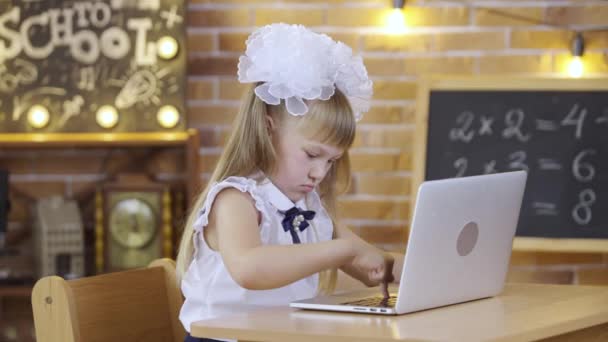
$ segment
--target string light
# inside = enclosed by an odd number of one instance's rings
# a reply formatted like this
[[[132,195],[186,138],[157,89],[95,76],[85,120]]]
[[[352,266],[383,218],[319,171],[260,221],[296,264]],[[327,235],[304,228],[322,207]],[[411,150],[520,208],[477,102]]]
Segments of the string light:
[[[117,110],[113,106],[109,105],[105,105],[100,107],[96,113],[96,120],[99,126],[108,129],[113,127],[117,124],[119,117]]]
[[[577,32],[572,42],[571,47],[572,58],[568,65],[568,73],[571,77],[578,78],[582,76],[584,71],[584,67],[582,59],[584,52],[585,44],[583,36],[580,32]]]
[[[170,105],[167,105],[160,108],[157,114],[157,120],[160,125],[165,128],[172,128],[176,126],[179,121],[180,117],[179,111],[175,107]]]
[[[405,15],[403,9],[405,2],[405,0],[393,0],[393,8],[388,14],[386,21],[387,30],[389,34],[403,34],[406,30],[406,20]]]
[[[50,116],[49,112],[47,108],[41,105],[33,105],[29,110],[27,116],[27,120],[29,124],[33,127],[38,129],[46,126],[50,120]]]
[[[608,31],[608,26],[598,26],[600,27],[587,28],[575,33],[571,48],[572,57],[567,66],[567,73],[573,77],[581,77],[585,71],[585,66],[583,62],[584,44],[582,33],[587,32],[603,32]],[[530,16],[520,15],[490,7],[480,8],[478,10],[504,17],[536,25],[540,25],[550,27],[558,30],[571,31],[571,25],[561,24],[545,20],[540,20]],[[400,11],[404,7],[405,0],[392,0],[392,12],[387,18],[388,34],[391,34],[403,32],[405,26],[405,17],[401,14],[404,24],[400,27],[399,20],[399,14],[392,14]],[[464,6],[471,6],[471,0],[441,0],[444,2],[456,4]],[[394,21],[398,24],[393,24]],[[602,0],[607,2],[608,0]],[[396,26],[396,28],[391,27]]]
[[[158,40],[157,45],[157,54],[163,59],[168,60],[173,58],[177,55],[179,48],[177,41],[173,37],[169,36],[163,36]]]

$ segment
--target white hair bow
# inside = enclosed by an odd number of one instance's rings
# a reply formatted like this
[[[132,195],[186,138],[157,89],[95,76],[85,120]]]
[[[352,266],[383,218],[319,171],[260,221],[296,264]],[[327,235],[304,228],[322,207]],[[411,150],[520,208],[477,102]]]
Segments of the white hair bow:
[[[241,83],[263,82],[255,90],[256,95],[267,104],[278,105],[284,99],[288,112],[295,116],[307,114],[308,108],[304,100],[327,100],[335,93],[335,86],[346,95],[357,120],[361,118],[363,113],[369,110],[373,89],[373,83],[369,78],[361,57],[352,55],[352,50],[347,45],[335,41],[325,34],[318,34],[301,25],[291,25],[280,23],[265,26],[253,32],[249,37],[245,54],[239,58],[238,71],[238,78]]]

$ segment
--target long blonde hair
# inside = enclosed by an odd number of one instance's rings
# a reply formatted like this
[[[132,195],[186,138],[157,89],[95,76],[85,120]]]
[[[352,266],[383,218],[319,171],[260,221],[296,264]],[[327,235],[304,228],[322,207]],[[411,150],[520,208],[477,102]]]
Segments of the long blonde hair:
[[[192,236],[194,232],[193,225],[212,185],[231,176],[248,176],[259,170],[270,175],[276,164],[276,154],[268,128],[268,115],[279,125],[288,115],[284,105],[267,105],[254,94],[256,83],[245,92],[241,106],[233,124],[233,129],[206,187],[198,197],[189,214],[182,236],[176,262],[177,279],[181,279],[192,259],[194,249]],[[347,190],[350,183],[350,163],[348,151],[354,140],[356,124],[352,110],[347,99],[337,88],[335,93],[328,101],[313,101],[308,103],[309,109],[308,114],[296,118],[299,131],[318,141],[344,149],[343,155],[332,167],[319,185],[318,191],[325,207],[335,223],[336,211],[336,196]],[[319,285],[321,291],[327,293],[334,289],[336,278],[336,270],[321,273]]]

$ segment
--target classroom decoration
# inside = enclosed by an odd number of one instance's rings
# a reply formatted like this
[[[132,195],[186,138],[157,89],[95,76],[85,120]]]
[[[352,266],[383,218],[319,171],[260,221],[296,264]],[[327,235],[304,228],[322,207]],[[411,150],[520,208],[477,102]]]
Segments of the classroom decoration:
[[[419,91],[414,172],[414,191],[420,181],[519,170],[528,170],[528,179],[517,232],[516,247],[527,249],[608,250],[608,134],[608,79],[528,79],[487,77],[483,78],[433,78],[426,80]]]
[[[53,275],[58,275],[67,279],[79,278],[85,275],[84,236],[83,223],[78,205],[74,200],[67,200],[58,195],[38,200],[34,206],[34,240],[35,246],[34,250],[37,273],[38,277]]]
[[[117,182],[104,184],[96,194],[95,205],[96,209],[95,226],[95,261],[97,273],[109,272],[140,267],[144,267],[154,260],[163,257],[173,258],[173,206],[171,193],[168,185],[162,183],[149,180],[143,175],[127,175],[119,175]]]
[[[186,66],[184,0],[127,0],[93,1],[89,0],[57,1],[31,0],[0,2],[0,133],[42,132],[104,132],[185,131],[185,72]],[[171,106],[180,115],[174,124],[164,126],[157,118],[157,114],[164,106]]]

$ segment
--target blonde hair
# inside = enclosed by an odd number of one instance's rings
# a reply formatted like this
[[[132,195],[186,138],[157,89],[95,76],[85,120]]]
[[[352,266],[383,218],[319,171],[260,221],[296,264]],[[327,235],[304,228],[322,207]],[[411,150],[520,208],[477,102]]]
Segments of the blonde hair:
[[[241,106],[233,124],[233,129],[206,187],[198,197],[190,212],[183,232],[177,257],[176,269],[178,281],[181,279],[192,259],[194,250],[193,237],[194,231],[193,227],[211,186],[231,176],[248,176],[259,170],[269,175],[276,166],[276,154],[268,128],[268,115],[279,125],[290,115],[282,104],[277,106],[267,105],[255,95],[254,89],[258,84],[254,84],[245,92]],[[308,103],[309,109],[307,114],[293,119],[298,120],[296,124],[299,131],[310,134],[309,138],[344,149],[343,155],[332,167],[319,185],[318,191],[324,205],[336,225],[336,196],[347,190],[350,183],[350,163],[348,151],[354,140],[355,134],[355,119],[348,100],[343,93],[336,89],[336,93],[328,101],[315,101]],[[325,293],[332,292],[336,281],[336,269],[320,273],[319,290]]]

